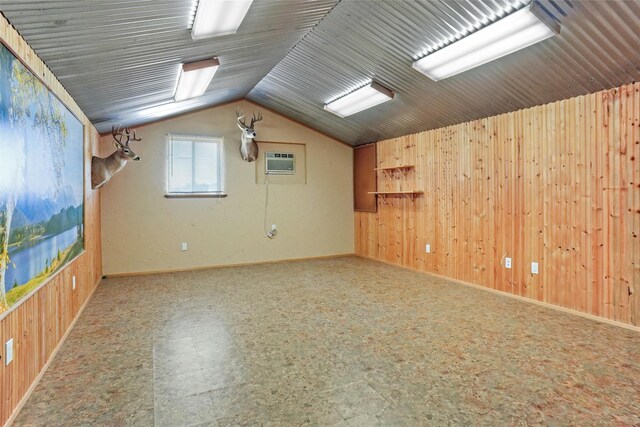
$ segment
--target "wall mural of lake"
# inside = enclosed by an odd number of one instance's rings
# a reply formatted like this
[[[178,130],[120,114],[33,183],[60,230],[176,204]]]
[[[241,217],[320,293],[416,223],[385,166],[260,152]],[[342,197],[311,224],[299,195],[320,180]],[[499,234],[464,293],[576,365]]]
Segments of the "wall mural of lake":
[[[63,267],[84,250],[83,125],[4,45],[0,44],[0,315]]]

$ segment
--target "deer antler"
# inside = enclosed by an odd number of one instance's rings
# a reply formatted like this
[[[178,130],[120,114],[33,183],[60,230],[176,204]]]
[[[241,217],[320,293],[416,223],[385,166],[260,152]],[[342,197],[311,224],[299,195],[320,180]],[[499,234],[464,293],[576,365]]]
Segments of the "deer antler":
[[[128,147],[130,141],[140,141],[143,139],[141,138],[137,138],[135,129],[133,129],[133,134],[131,137],[131,133],[130,128],[126,128],[125,131],[125,133],[127,136],[126,146]]]
[[[119,125],[118,124],[117,129],[115,125],[112,125],[112,135],[115,141],[119,143],[118,144],[122,145],[121,139],[122,141],[123,134],[121,130],[121,126]]]
[[[128,147],[131,140],[132,141],[141,141],[142,139],[136,137],[136,133],[135,128],[131,134],[131,129],[127,127],[127,128],[122,129],[120,125],[117,126],[113,125],[112,128],[112,134],[115,141],[120,145]],[[124,137],[126,137],[126,140],[123,144],[122,139]]]
[[[254,113],[251,120],[250,128],[253,128],[254,123],[255,123],[262,120],[263,118],[262,114],[260,110],[258,110],[258,112],[257,117],[255,113]]]
[[[244,118],[244,114],[242,110],[236,109],[237,122],[245,128],[247,128]]]

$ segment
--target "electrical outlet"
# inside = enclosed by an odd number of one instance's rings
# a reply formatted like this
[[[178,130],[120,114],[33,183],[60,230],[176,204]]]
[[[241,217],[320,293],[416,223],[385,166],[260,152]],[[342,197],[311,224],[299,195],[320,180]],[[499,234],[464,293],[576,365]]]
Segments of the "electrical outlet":
[[[188,250],[188,246],[186,242],[182,242],[184,243],[181,243],[181,249],[182,251],[186,251]]]
[[[5,366],[10,364],[12,362],[13,358],[13,339],[9,339],[5,344]]]
[[[277,226],[276,224],[272,224],[271,229],[271,231],[275,231],[277,230]]]
[[[510,269],[512,268],[512,259],[508,257],[506,258],[505,259],[505,268]]]
[[[74,276],[76,275],[72,276],[72,290],[75,290],[76,288],[76,276]]]
[[[531,273],[536,275],[539,274],[539,267],[537,262],[532,262],[531,265]]]
[[[431,249],[430,244],[426,244],[425,248],[425,252],[427,253],[431,253]]]

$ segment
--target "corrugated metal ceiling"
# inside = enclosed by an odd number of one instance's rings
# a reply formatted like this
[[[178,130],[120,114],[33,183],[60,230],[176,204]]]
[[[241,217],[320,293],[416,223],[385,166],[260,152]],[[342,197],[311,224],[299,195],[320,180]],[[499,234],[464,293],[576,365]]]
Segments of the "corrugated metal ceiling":
[[[101,133],[110,130],[112,122],[127,124],[144,122],[202,107],[242,98],[285,56],[290,49],[334,7],[338,0],[255,0],[236,34],[209,39],[192,41],[190,31],[197,4],[197,0],[0,0],[0,10],[21,34],[59,79]],[[218,55],[221,65],[213,82],[202,98],[173,103],[173,96],[181,63],[207,58]]]
[[[591,92],[638,80],[640,76],[640,9],[638,1],[610,2],[541,1],[543,8],[562,24],[561,34],[543,42],[451,78],[434,82],[410,67],[415,54],[463,29],[476,21],[488,18],[511,5],[521,7],[520,0],[436,1],[389,1],[371,2],[344,0],[250,92],[248,98],[353,144],[364,143],[481,118]],[[394,100],[341,120],[322,109],[324,103],[369,79],[373,79],[397,93]]]
[[[59,78],[101,132],[109,129],[113,121],[134,124],[244,97],[350,143],[359,144],[511,111],[640,80],[640,1],[597,1],[540,0],[544,10],[563,25],[560,35],[470,71],[436,83],[411,68],[415,54],[480,20],[493,19],[504,9],[520,6],[529,0],[385,1],[343,0],[336,6],[337,0],[255,0],[237,35],[192,42],[189,31],[195,10],[195,0],[72,0],[63,1],[0,0],[0,9]],[[323,109],[324,103],[370,79],[374,79],[397,93],[394,100],[342,120]],[[180,63],[212,56],[220,56],[221,67],[207,93],[201,98],[174,105],[172,99]]]

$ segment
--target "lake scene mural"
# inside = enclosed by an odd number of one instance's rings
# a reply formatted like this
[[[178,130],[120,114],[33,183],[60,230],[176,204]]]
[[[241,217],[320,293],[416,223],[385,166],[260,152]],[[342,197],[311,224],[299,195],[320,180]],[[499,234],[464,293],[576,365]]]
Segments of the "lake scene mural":
[[[4,45],[0,44],[0,316],[84,250],[83,125]]]

